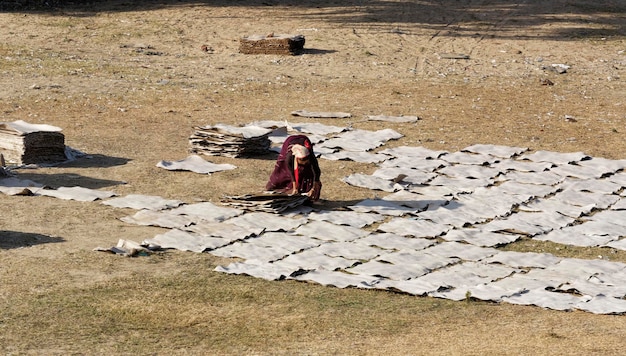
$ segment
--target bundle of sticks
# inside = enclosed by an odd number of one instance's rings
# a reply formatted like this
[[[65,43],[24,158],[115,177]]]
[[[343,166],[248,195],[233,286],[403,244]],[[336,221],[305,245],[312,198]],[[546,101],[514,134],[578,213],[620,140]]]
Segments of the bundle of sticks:
[[[243,37],[240,41],[240,52],[244,54],[264,54],[293,55],[302,53],[304,47],[305,39],[303,35],[275,34],[271,33],[267,35],[254,35]]]

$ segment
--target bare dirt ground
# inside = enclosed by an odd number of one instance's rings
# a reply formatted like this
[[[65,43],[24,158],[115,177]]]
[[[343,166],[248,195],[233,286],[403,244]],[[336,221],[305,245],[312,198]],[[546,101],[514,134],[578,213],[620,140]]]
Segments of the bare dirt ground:
[[[59,167],[17,170],[18,176],[56,187],[77,185],[124,194],[156,195],[188,202],[217,201],[225,194],[241,194],[262,189],[273,165],[272,156],[253,159],[207,158],[214,163],[234,163],[238,169],[208,176],[185,172],[170,172],[156,167],[157,161],[182,159],[188,155],[188,139],[194,125],[243,124],[258,120],[321,121],[290,116],[294,110],[351,112],[351,119],[322,119],[325,124],[368,129],[392,128],[406,136],[388,145],[410,145],[452,151],[477,143],[504,145],[563,152],[582,152],[597,157],[626,160],[626,87],[623,76],[626,65],[626,4],[622,1],[512,1],[502,0],[414,1],[201,1],[107,2],[102,4],[74,5],[39,11],[7,11],[0,13],[0,107],[3,121],[23,120],[62,127],[67,145],[91,156]],[[127,259],[92,251],[96,246],[113,247],[119,239],[141,241],[162,232],[160,228],[131,226],[118,219],[133,212],[108,206],[42,197],[0,196],[0,352],[7,354],[296,354],[494,354],[549,353],[562,354],[619,354],[623,345],[623,317],[556,312],[537,308],[480,303],[466,304],[387,293],[335,289],[289,282],[269,282],[212,272],[221,261],[207,254],[171,252],[144,258]],[[355,172],[371,173],[374,165],[321,160],[324,206],[331,208],[371,197],[372,192],[346,185],[338,179]],[[237,51],[241,36],[274,32],[305,35],[305,52],[299,56],[245,55]],[[521,242],[512,249],[555,252],[590,259],[609,252],[599,249],[560,249],[552,245]],[[364,122],[366,115],[419,115],[416,125]],[[554,64],[568,66],[566,73],[557,73]],[[626,262],[621,252],[611,258]],[[460,53],[469,59],[451,59]]]

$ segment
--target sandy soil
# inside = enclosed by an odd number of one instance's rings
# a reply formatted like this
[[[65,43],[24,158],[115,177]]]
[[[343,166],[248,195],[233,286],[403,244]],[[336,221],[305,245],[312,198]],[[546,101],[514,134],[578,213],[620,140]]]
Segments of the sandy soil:
[[[239,169],[207,176],[186,172],[170,172],[156,167],[157,161],[183,159],[188,153],[188,138],[194,126],[220,123],[243,124],[258,120],[321,121],[290,116],[293,110],[350,112],[351,119],[322,119],[322,123],[368,129],[392,128],[406,136],[390,145],[415,145],[452,151],[477,143],[527,147],[534,150],[577,152],[614,159],[626,159],[626,86],[624,82],[626,5],[620,1],[527,1],[485,0],[386,2],[321,0],[302,3],[273,1],[261,2],[109,2],[105,5],[63,8],[48,12],[0,12],[0,107],[3,121],[23,120],[62,127],[68,145],[91,156],[56,167],[17,170],[18,176],[55,187],[77,185],[125,194],[157,195],[188,202],[217,201],[224,195],[261,190],[273,165],[272,156],[250,159],[208,158],[211,162],[235,164]],[[133,212],[108,206],[42,197],[0,196],[0,251],[2,283],[0,299],[7,301],[20,293],[88,285],[144,271],[168,274],[186,267],[176,257],[138,263],[90,251],[97,246],[114,246],[120,238],[141,241],[163,231],[159,228],[131,226],[118,219]],[[372,172],[374,165],[322,161],[325,205],[333,207],[370,197],[371,192],[343,184],[339,179],[354,172]],[[245,55],[238,52],[240,37],[268,32],[305,35],[305,52],[299,56]],[[364,122],[366,115],[419,115],[415,125]],[[557,72],[560,64],[568,67],[564,73]]]

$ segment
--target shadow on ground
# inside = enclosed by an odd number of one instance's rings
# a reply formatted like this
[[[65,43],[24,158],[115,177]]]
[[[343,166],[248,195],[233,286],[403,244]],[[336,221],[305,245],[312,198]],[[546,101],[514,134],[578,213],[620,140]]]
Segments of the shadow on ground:
[[[78,186],[90,189],[97,189],[127,184],[123,181],[119,181],[95,178],[72,173],[55,173],[51,174],[35,173],[30,173],[26,172],[16,175],[17,178],[23,180],[30,180],[36,182],[53,189],[57,189],[60,187],[73,187]]]
[[[403,31],[402,26],[417,24],[423,28],[437,31],[435,36],[474,36],[488,33],[490,37],[512,39],[530,37],[560,40],[569,40],[626,35],[626,2],[611,0],[583,0],[579,1],[561,0],[550,1],[484,0],[446,0],[402,1],[360,0],[334,1],[328,0],[283,1],[279,0],[254,1],[250,0],[235,1],[223,0],[189,0],[131,1],[117,0],[113,1],[61,0],[13,0],[0,2],[0,11],[8,12],[39,13],[43,12],[61,16],[77,16],[86,17],[106,13],[155,10],[167,8],[200,7],[240,7],[252,8],[285,7],[307,9],[303,17],[309,20],[313,16],[321,21],[337,23],[360,30],[390,32],[401,34],[410,34]],[[538,26],[546,27],[555,26],[555,30],[532,34]]]
[[[56,166],[62,167],[85,168],[104,168],[124,165],[125,164],[131,161],[131,159],[119,157],[115,157],[98,154],[89,154],[89,155],[82,157],[66,162],[61,163]]]
[[[10,249],[33,246],[38,244],[55,243],[63,242],[66,241],[62,238],[44,235],[35,233],[31,233],[14,231],[0,230],[0,249]]]

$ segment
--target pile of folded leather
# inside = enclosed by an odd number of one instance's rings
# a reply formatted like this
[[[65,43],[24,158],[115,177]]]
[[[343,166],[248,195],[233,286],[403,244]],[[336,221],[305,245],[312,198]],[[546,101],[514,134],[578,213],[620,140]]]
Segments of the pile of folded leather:
[[[241,157],[248,157],[268,154],[271,144],[269,136],[274,130],[257,126],[234,126],[219,124],[212,126],[211,125],[195,127],[193,133],[189,139],[191,153],[202,154],[214,156]]]
[[[31,124],[18,119],[17,121],[0,123],[0,153],[5,164],[17,165],[49,163],[59,163],[67,160],[65,149],[66,149],[64,137],[60,128],[43,124]]]
[[[273,193],[265,193],[261,194],[250,194],[238,196],[226,196],[222,199],[221,203],[228,206],[239,209],[250,211],[277,213],[300,206],[308,200],[308,196],[298,194],[292,195]]]

